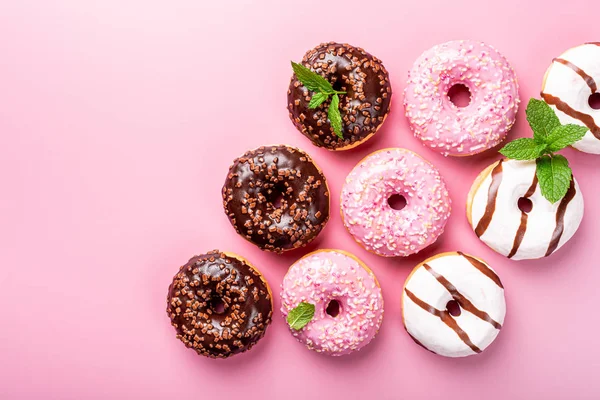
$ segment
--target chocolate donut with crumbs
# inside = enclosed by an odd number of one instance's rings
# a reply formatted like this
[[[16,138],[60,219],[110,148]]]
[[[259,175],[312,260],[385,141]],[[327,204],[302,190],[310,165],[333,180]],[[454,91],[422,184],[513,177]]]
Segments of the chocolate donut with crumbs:
[[[234,161],[230,169],[222,190],[223,205],[230,222],[240,235],[263,250],[279,253],[304,246],[313,241],[325,226],[329,218],[329,192],[325,176],[308,155],[301,150],[283,145],[271,145],[249,151]]]
[[[321,44],[304,55],[301,65],[322,77],[331,84],[331,91],[322,92],[310,90],[299,79],[296,73],[292,76],[287,97],[289,116],[298,130],[312,141],[314,145],[332,150],[347,150],[355,147],[371,138],[383,124],[389,112],[392,91],[388,73],[381,61],[361,48],[333,42]],[[338,114],[341,118],[341,130],[337,135],[331,122],[331,113],[330,106],[334,98],[339,99]],[[331,94],[315,108],[311,101],[315,95],[324,95]]]
[[[189,348],[195,350],[198,354],[212,358],[226,358],[250,349],[263,337],[272,317],[272,295],[268,283],[258,270],[243,258],[232,253],[226,253],[215,250],[205,254],[193,257],[180,269],[173,279],[168,291],[167,312],[180,340]]]

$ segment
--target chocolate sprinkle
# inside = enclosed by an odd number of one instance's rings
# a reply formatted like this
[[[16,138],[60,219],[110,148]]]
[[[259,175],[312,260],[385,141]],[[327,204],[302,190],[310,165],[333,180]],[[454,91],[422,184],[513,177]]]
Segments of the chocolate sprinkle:
[[[282,145],[262,147],[247,152],[233,163],[222,190],[224,209],[236,231],[242,236],[262,249],[279,253],[306,245],[316,237],[327,223],[329,216],[329,193],[325,177],[307,154],[297,149]]]
[[[327,111],[331,98],[315,109],[309,109],[308,105],[313,94],[298,81],[295,75],[292,76],[288,92],[288,108],[290,117],[297,129],[312,141],[317,146],[333,150],[342,150],[353,147],[368,139],[377,131],[384,121],[389,111],[392,92],[388,73],[380,60],[360,48],[345,44],[331,42],[322,44],[306,53],[302,60],[303,65],[327,79],[336,90],[348,92],[340,96],[340,112],[342,116],[343,140],[337,137],[331,127],[327,115]]]
[[[242,259],[216,251],[194,257],[181,267],[170,286],[167,301],[167,312],[180,340],[188,347],[194,349],[198,354],[213,358],[225,358],[248,350],[263,337],[272,317],[272,301],[268,285],[260,273]],[[214,305],[218,303],[222,305],[222,311]]]

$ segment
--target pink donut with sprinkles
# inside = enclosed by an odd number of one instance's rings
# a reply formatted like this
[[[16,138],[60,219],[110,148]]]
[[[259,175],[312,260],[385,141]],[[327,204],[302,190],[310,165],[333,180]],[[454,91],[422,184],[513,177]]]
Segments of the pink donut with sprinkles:
[[[496,146],[503,140],[515,121],[519,103],[517,78],[513,69],[505,57],[494,48],[484,43],[468,40],[452,41],[438,45],[424,52],[416,61],[410,73],[404,95],[405,112],[413,132],[426,146],[445,155],[456,156],[466,156],[476,154]],[[459,107],[452,102],[448,93],[456,85],[466,87],[471,95],[470,103],[465,107]]]
[[[402,148],[391,148],[378,151],[368,156],[353,169],[346,179],[341,196],[341,211],[344,224],[355,240],[367,250],[381,256],[389,257],[406,256],[416,253],[435,242],[443,232],[451,211],[451,201],[444,181],[439,172],[435,167],[415,153]],[[398,210],[390,200],[399,196],[405,200],[405,207]]]
[[[337,356],[345,355],[359,350],[368,344],[378,332],[383,319],[383,301],[382,292],[376,277],[368,267],[352,254],[339,250],[319,250],[305,256],[292,265],[283,280],[281,296],[283,316],[287,318],[289,313],[302,303],[307,303],[314,306],[314,315],[308,323],[299,329],[290,326],[291,333],[311,350],[328,355]]]

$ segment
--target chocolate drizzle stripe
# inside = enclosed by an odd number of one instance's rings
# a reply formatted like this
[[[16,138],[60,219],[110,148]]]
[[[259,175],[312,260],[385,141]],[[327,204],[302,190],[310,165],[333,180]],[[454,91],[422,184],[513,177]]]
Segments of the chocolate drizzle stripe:
[[[570,116],[580,121],[589,128],[591,133],[598,139],[600,139],[600,128],[595,122],[592,116],[575,110],[566,103],[559,98],[555,96],[542,92],[541,95],[544,100],[548,104],[556,106],[557,109]]]
[[[503,289],[503,286],[499,278],[496,273],[492,270],[484,263],[472,257],[461,252],[456,253],[468,260],[472,265],[489,278],[498,286]]]
[[[520,224],[516,233],[512,249],[507,257],[512,258],[517,252],[520,246],[526,232],[527,226],[528,214],[522,211],[521,212],[521,219]],[[537,176],[534,172],[534,177],[531,185],[524,196],[524,198],[528,198],[532,196],[537,186],[538,182]]]
[[[590,89],[592,94],[596,93],[597,87],[595,80],[583,70],[571,62],[561,58],[555,58],[553,61],[564,65],[568,67],[578,74],[586,83]]]
[[[474,344],[473,344],[466,332],[462,330],[454,318],[446,311],[441,311],[423,301],[416,296],[410,291],[405,287],[405,292],[410,299],[417,305],[423,309],[431,314],[436,316],[456,333],[464,343],[472,349],[475,353],[479,353],[482,351]]]
[[[576,194],[576,190],[574,185],[574,181],[572,178],[570,186],[565,196],[561,201],[557,210],[556,217],[556,224],[549,246],[545,255],[546,257],[553,253],[556,249],[562,236],[564,229],[564,218],[568,204],[572,201]]]
[[[493,169],[491,174],[492,180],[488,192],[488,200],[484,214],[478,223],[476,227],[475,232],[478,237],[481,237],[485,232],[489,226],[494,214],[496,205],[496,200],[499,187],[502,180],[502,160],[500,160],[497,165]]]
[[[600,42],[587,42],[589,43],[585,43],[588,44],[593,45],[600,46]]]
[[[502,325],[494,320],[487,312],[478,309],[474,304],[458,291],[458,289],[443,276],[438,273],[427,264],[423,264],[423,267],[451,294],[453,299],[459,304],[461,308],[469,312],[484,321],[488,322],[497,329],[501,329]]]

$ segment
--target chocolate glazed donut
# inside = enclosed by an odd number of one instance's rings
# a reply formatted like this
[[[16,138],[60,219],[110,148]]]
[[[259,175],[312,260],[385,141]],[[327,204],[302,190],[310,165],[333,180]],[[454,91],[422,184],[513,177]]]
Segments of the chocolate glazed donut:
[[[180,340],[188,347],[194,349],[198,354],[213,358],[225,358],[248,350],[262,338],[272,317],[272,296],[268,285],[260,273],[242,258],[233,254],[215,251],[191,258],[176,274],[169,288],[167,303],[167,312]]]
[[[262,249],[279,253],[306,245],[316,237],[327,223],[329,216],[329,193],[325,177],[308,155],[300,150],[281,145],[263,147],[247,152],[233,162],[222,190],[224,209],[236,231],[242,236]]]
[[[296,75],[292,76],[287,98],[290,118],[299,131],[309,138],[317,146],[333,150],[346,150],[354,147],[369,139],[383,123],[389,111],[392,92],[388,73],[380,60],[360,48],[345,44],[331,42],[322,44],[306,53],[302,60],[303,65],[322,76],[330,82],[335,90],[347,92],[340,96],[340,112],[342,116],[343,139],[336,136],[330,125],[327,112],[331,98],[313,110],[308,108],[312,93],[297,80]]]

